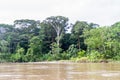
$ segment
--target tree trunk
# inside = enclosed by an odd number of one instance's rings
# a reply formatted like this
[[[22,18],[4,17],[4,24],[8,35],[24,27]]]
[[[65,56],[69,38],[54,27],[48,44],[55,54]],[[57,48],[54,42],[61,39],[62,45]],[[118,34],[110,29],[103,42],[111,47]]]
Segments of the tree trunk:
[[[60,36],[58,31],[57,34],[57,51],[58,55],[60,51],[59,49],[59,47],[60,43],[59,45],[60,40]]]
[[[78,36],[78,48],[80,51],[80,38]]]

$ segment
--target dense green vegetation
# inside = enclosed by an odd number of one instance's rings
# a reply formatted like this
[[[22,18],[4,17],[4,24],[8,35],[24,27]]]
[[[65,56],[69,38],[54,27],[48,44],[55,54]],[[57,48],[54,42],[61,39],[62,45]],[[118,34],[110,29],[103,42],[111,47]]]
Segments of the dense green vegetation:
[[[87,61],[91,61],[96,62],[94,61],[114,60],[120,60],[120,22],[118,22],[110,26],[99,26],[98,24],[92,23],[88,23],[84,21],[78,21],[74,24],[69,25],[69,19],[65,17],[61,16],[51,16],[53,17],[49,17],[42,21],[28,20],[29,19],[16,20],[14,21],[14,25],[0,24],[0,61],[3,62],[28,62],[43,61],[62,60],[72,60],[85,62]],[[71,32],[68,33],[69,28],[71,28]]]

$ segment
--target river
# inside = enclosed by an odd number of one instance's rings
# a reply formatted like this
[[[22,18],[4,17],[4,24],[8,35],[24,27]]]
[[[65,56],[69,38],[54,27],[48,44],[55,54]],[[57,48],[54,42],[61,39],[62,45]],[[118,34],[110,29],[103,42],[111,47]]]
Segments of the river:
[[[0,80],[120,80],[120,63],[79,63],[63,62],[42,62],[38,63],[1,63],[0,66]]]

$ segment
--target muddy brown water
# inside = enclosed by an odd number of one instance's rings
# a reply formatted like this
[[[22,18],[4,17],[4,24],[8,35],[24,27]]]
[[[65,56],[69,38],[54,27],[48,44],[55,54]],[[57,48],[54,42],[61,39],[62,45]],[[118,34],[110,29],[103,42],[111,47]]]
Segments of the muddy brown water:
[[[10,63],[0,64],[0,80],[120,80],[120,63],[73,63],[67,62],[69,63],[61,62],[43,62],[39,63]]]

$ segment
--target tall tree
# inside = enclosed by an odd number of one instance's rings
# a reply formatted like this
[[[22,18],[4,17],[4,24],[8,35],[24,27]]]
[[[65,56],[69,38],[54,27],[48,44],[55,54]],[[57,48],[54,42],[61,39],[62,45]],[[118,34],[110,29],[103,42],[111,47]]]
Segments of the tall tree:
[[[26,19],[23,19],[19,20],[15,20],[14,23],[14,33],[16,33],[17,37],[13,37],[12,42],[12,44],[15,44],[14,49],[17,47],[17,44],[20,44],[20,48],[21,47],[25,49],[25,53],[26,53],[29,47],[29,43],[31,38],[35,36],[39,35],[40,25],[39,27],[40,23],[39,21],[38,21]]]
[[[21,19],[23,20],[16,20],[14,21],[14,25],[17,31],[18,31],[23,34],[25,34],[28,33],[26,34],[38,35],[38,33],[40,28],[39,24],[41,23],[38,21],[26,19]]]
[[[54,29],[50,24],[43,21],[43,22],[40,23],[40,28],[41,26],[40,30],[40,34],[39,37],[41,38],[42,42],[42,48],[43,50],[42,49],[43,53],[48,53],[51,49],[51,45],[54,41],[55,43],[56,33]]]
[[[72,38],[74,38],[75,43],[77,46],[79,50],[84,49],[86,48],[84,42],[84,38],[82,37],[83,33],[85,30],[90,28],[88,23],[84,21],[78,21],[73,25],[72,32]],[[77,42],[77,43],[76,44],[76,42]]]
[[[59,49],[60,47],[60,40],[61,38],[63,33],[65,33],[65,30],[68,24],[68,18],[61,16],[50,16],[52,17],[48,17],[45,21],[45,22],[50,24],[55,30],[57,35],[56,41],[57,41],[58,50],[57,53],[61,52],[60,51]]]

